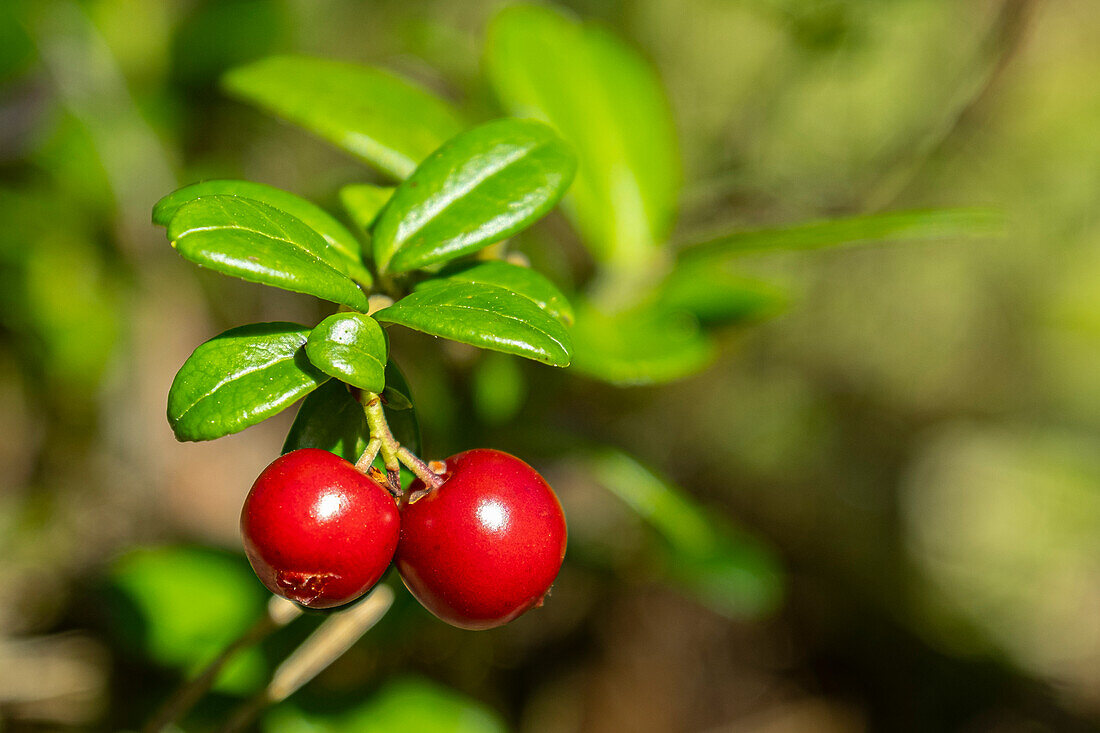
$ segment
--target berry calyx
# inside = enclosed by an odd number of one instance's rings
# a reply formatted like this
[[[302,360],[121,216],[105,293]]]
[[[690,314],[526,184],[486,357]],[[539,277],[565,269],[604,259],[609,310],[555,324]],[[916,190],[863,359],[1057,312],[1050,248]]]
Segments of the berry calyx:
[[[260,474],[245,500],[240,525],[246,554],[256,574],[270,591],[310,608],[327,608],[346,604],[363,594],[375,584],[390,565],[399,537],[400,517],[395,501],[380,485],[357,470],[353,464],[325,450],[299,449],[279,457]]]
[[[446,460],[442,484],[402,507],[401,537],[394,561],[408,590],[431,612],[445,622],[461,628],[479,630],[506,624],[541,602],[559,572],[566,551],[567,531],[562,507],[552,489],[534,469],[516,457],[497,450],[479,449],[458,454]],[[408,489],[411,497],[426,489],[419,480]]]

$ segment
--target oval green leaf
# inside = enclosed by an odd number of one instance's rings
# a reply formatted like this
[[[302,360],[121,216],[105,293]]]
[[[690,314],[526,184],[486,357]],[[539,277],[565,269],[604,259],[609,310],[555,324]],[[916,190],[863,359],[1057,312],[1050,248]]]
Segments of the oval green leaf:
[[[502,10],[491,23],[487,41],[488,74],[496,93],[510,113],[548,120],[575,149],[579,159],[577,178],[563,206],[597,259],[620,267],[643,266],[651,260],[669,232],[675,215],[681,175],[677,142],[669,105],[654,70],[636,51],[599,27],[581,24],[551,8],[521,5]]]
[[[330,245],[329,251],[317,252],[327,263],[343,271],[358,282],[369,285],[373,279],[362,263],[362,251],[360,242],[345,226],[322,208],[303,198],[269,185],[246,181],[225,179],[204,181],[186,186],[162,198],[153,208],[152,219],[154,224],[167,227],[173,217],[184,204],[203,196],[218,195],[240,196],[267,204],[298,219],[323,237]]]
[[[346,384],[337,380],[330,380],[304,398],[282,448],[282,453],[304,448],[315,448],[329,451],[352,462],[356,462],[365,450],[369,439],[369,431],[363,407]],[[386,386],[383,396],[387,421],[396,439],[415,453],[420,453],[420,430],[408,384],[392,360],[385,366]],[[398,401],[402,405],[396,408],[393,403]]]
[[[401,325],[433,335],[488,349],[521,356],[555,366],[568,366],[572,355],[571,339],[564,325],[527,298],[499,287],[479,283],[447,282],[414,293],[375,314],[377,320]]]
[[[420,161],[463,127],[460,119],[448,103],[409,81],[383,70],[326,59],[292,56],[274,56],[231,70],[223,78],[223,84],[229,93],[307,129],[398,180],[408,177]]]
[[[481,283],[501,287],[528,298],[548,313],[567,325],[571,325],[575,317],[571,304],[556,286],[544,276],[528,267],[521,266],[498,260],[463,265],[445,270],[439,277],[418,283],[417,289],[425,288],[448,280],[452,281]]]
[[[647,385],[671,382],[702,371],[713,361],[716,351],[714,344],[700,329],[697,320],[689,313],[665,311],[651,305],[612,315],[603,313],[589,304],[579,303],[572,332],[575,345],[573,367],[588,376],[617,385]]]
[[[275,322],[252,324],[228,330],[199,346],[180,368],[169,391],[167,416],[178,440],[185,441],[210,440],[237,432],[276,414],[324,383],[329,377],[310,363],[303,349],[311,329],[292,323]]]
[[[785,308],[789,301],[789,295],[785,289],[773,283],[739,274],[731,270],[729,258],[700,257],[679,261],[662,282],[657,292],[657,308],[668,311],[688,311],[705,324],[728,325],[757,321],[777,314]]]
[[[576,160],[568,145],[547,125],[533,120],[505,119],[487,123],[456,136],[430,155],[407,180],[400,184],[372,229],[374,259],[380,271],[404,272],[469,254],[521,231],[548,212],[564,194],[575,174]]]
[[[393,194],[393,187],[382,187],[369,184],[351,184],[340,189],[340,199],[345,209],[353,222],[365,232],[369,233],[381,210]]]
[[[219,272],[246,280],[307,294],[365,311],[368,307],[367,296],[350,278],[327,262],[331,249],[323,237],[292,215],[264,203],[237,196],[214,195],[201,197],[183,205],[170,220],[167,234],[173,246],[186,259]]]
[[[371,392],[381,392],[385,386],[384,370],[387,358],[387,344],[385,335],[377,322],[368,315],[359,313],[337,313],[325,319],[310,333],[305,347],[307,355],[313,364],[324,372],[349,384]]]

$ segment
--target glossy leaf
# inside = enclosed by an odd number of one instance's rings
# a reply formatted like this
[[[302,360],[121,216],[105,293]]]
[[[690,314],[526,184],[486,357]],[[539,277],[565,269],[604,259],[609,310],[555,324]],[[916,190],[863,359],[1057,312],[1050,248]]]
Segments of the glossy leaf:
[[[563,325],[527,298],[498,287],[477,283],[449,282],[415,292],[391,306],[376,313],[377,320],[401,325],[433,335],[489,349],[513,354],[556,366],[568,366],[572,350],[570,335]]]
[[[888,240],[923,240],[988,236],[1000,232],[1003,227],[1003,218],[997,211],[966,208],[882,213],[799,224],[784,227],[736,232],[717,236],[688,246],[681,257],[685,259],[704,256],[731,255],[777,250],[795,250],[816,249]]]
[[[667,311],[649,305],[614,315],[605,314],[588,304],[578,304],[576,319],[572,332],[574,340],[574,368],[589,376],[617,385],[644,385],[666,383],[695,374],[710,365],[716,354],[715,346],[700,329],[697,320],[688,313]]]
[[[429,156],[405,182],[401,182],[372,229],[374,259],[380,271],[403,272],[463,256],[515,234],[546,214],[561,198],[573,178],[577,161],[566,143],[548,125],[532,120],[503,119],[485,124],[458,135]]]
[[[303,348],[311,330],[296,324],[276,322],[253,324],[231,329],[200,345],[187,360],[176,375],[168,395],[168,418],[178,440],[186,441],[209,440],[240,431],[281,411],[325,382],[329,377],[310,363]]]
[[[661,284],[657,294],[657,308],[667,311],[685,310],[706,324],[733,324],[762,319],[776,314],[784,309],[789,299],[786,290],[773,283],[741,275],[731,270],[728,258],[701,257],[678,262]]]
[[[332,250],[324,238],[290,214],[260,202],[236,196],[214,195],[196,199],[183,205],[170,220],[168,236],[176,250],[186,259],[219,272],[251,281],[311,295],[362,310],[368,307],[366,294],[345,274],[330,263]]]
[[[292,56],[274,56],[234,69],[223,76],[223,84],[230,93],[305,128],[399,180],[409,176],[419,162],[446,140],[459,132],[463,125],[450,105],[433,94],[409,81],[383,70],[326,59]]]
[[[538,117],[551,123],[576,150],[579,160],[577,178],[565,202],[565,209],[598,259],[622,268],[647,263],[668,234],[675,215],[680,179],[679,154],[669,106],[653,69],[632,49],[603,29],[579,23],[553,9],[534,6],[514,6],[499,13],[490,26],[487,44],[489,78],[499,98],[514,115]]]
[[[686,590],[717,612],[732,618],[759,616],[774,609],[783,595],[782,574],[776,557],[761,541],[731,527],[709,513],[681,489],[660,478],[629,456],[617,450],[608,449],[589,456],[588,472],[597,483],[621,499],[663,538],[665,546],[662,556],[663,572],[670,581]]]
[[[544,310],[567,325],[573,324],[574,316],[572,306],[558,288],[544,276],[530,268],[512,264],[504,261],[495,260],[462,265],[442,271],[438,278],[419,283],[418,288],[430,287],[444,280],[480,283],[501,287],[528,298]]]
[[[264,611],[266,595],[240,557],[208,549],[166,546],[133,550],[123,555],[112,564],[107,574],[111,588],[125,604],[117,606],[116,625],[122,635],[137,634],[135,641],[146,655],[161,665],[181,670],[190,676],[214,659],[226,646],[251,626]],[[266,665],[259,649],[251,649],[231,661],[219,675],[214,689],[238,694],[253,690],[264,682]],[[204,603],[193,604],[195,588],[204,588]],[[180,608],[193,606],[190,613],[179,613]]]
[[[322,208],[303,198],[269,185],[241,180],[208,180],[186,186],[162,198],[153,208],[152,219],[154,224],[167,227],[172,218],[183,205],[199,197],[214,195],[238,196],[264,203],[293,216],[322,236],[330,245],[329,249],[315,253],[332,266],[344,272],[354,279],[366,285],[371,283],[371,276],[362,263],[362,254],[360,242],[346,227]]]
[[[307,355],[312,363],[324,372],[354,386],[373,392],[381,392],[385,387],[384,374],[388,348],[385,335],[376,321],[368,315],[359,313],[337,313],[323,320],[310,334],[305,347]]]
[[[369,232],[383,207],[393,194],[394,189],[390,187],[382,187],[369,184],[351,184],[340,189],[340,199],[349,216],[362,231]]]
[[[354,462],[363,454],[369,439],[369,432],[363,407],[346,385],[338,380],[330,380],[305,398],[283,444],[282,454],[301,448],[314,448],[326,450]],[[387,364],[385,372],[384,410],[390,427],[398,441],[417,454],[420,450],[420,430],[407,381],[392,361]]]

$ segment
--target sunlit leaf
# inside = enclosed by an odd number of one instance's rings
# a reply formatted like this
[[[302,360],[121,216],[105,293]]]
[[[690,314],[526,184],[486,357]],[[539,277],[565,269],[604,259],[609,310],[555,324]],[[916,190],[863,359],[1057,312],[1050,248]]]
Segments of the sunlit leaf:
[[[566,143],[547,125],[533,120],[502,119],[476,127],[453,138],[423,161],[413,174],[399,186],[371,229],[374,258],[380,271],[402,272],[449,260],[475,251],[515,234],[546,214],[559,200],[573,179],[577,161]]]
[[[641,385],[665,383],[692,375],[709,366],[716,354],[715,346],[700,329],[697,320],[690,313],[669,311],[651,306],[644,306],[613,315],[605,314],[591,304],[578,303],[575,323],[572,330],[574,345],[573,368],[589,376],[618,385]]]
[[[242,197],[215,195],[196,199],[182,206],[169,222],[168,236],[176,250],[186,259],[219,272],[246,280],[307,294],[362,310],[368,308],[367,295],[343,272],[330,263],[332,250],[326,240],[295,217],[263,203]]]
[[[484,348],[513,354],[556,366],[568,366],[572,349],[570,335],[562,324],[527,298],[498,287],[478,283],[448,282],[410,294],[390,307],[377,312],[374,317],[381,322],[395,323],[433,335]]]
[[[1002,231],[1004,222],[1001,213],[986,209],[955,208],[882,213],[813,222],[775,228],[734,232],[720,235],[687,246],[681,257],[687,259],[699,256],[731,255],[776,250],[793,250],[816,249],[889,240],[927,240],[989,236]]]
[[[388,348],[385,335],[376,321],[366,314],[358,313],[337,313],[323,320],[310,334],[305,347],[307,355],[312,363],[324,372],[347,383],[372,392],[381,392],[385,385],[384,371],[387,358]]]
[[[650,261],[653,249],[665,240],[674,218],[680,181],[679,156],[669,106],[654,71],[633,49],[600,28],[581,24],[551,8],[521,5],[508,8],[497,15],[490,26],[487,44],[488,73],[496,93],[512,114],[538,117],[551,123],[575,148],[580,160],[576,180],[566,200],[566,209],[596,257],[624,268]]]
[[[184,441],[210,440],[239,431],[276,414],[321,385],[330,378],[310,363],[303,348],[311,329],[292,323],[257,323],[230,329],[199,346],[177,373],[168,395],[168,419],[178,439]]]
[[[429,287],[445,280],[481,283],[501,287],[528,298],[552,315],[567,325],[573,324],[574,316],[572,306],[558,288],[540,273],[529,268],[498,260],[464,264],[443,270],[437,278],[425,281],[418,285],[419,288]]]
[[[620,498],[664,539],[663,570],[670,581],[686,590],[717,612],[732,618],[759,616],[777,607],[783,591],[782,574],[776,557],[760,540],[732,528],[726,522],[710,514],[681,489],[658,477],[631,457],[617,450],[607,449],[590,456],[587,464],[591,475],[600,485]]]
[[[446,140],[462,130],[462,124],[450,105],[417,85],[383,70],[326,59],[291,56],[274,56],[234,69],[223,76],[223,84],[230,93],[307,129],[398,180],[409,176],[419,162]]]
[[[371,284],[371,276],[362,263],[361,243],[346,227],[322,208],[305,199],[269,185],[239,180],[208,180],[186,186],[164,197],[153,208],[152,219],[154,224],[167,227],[172,218],[184,204],[202,196],[221,195],[239,196],[264,203],[293,216],[322,236],[329,243],[330,248],[314,252],[329,264],[341,270],[357,281],[366,285]]]

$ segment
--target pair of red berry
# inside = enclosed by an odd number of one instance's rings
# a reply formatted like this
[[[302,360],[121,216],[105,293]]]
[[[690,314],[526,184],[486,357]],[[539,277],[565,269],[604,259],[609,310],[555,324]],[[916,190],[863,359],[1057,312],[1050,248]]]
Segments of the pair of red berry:
[[[505,624],[541,602],[560,569],[566,548],[566,526],[561,506],[551,488],[533,468],[508,453],[485,449],[471,450],[446,459],[442,485],[425,493],[422,482],[414,482],[407,495],[420,498],[400,506],[383,487],[342,458],[323,450],[300,449],[279,457],[258,477],[245,502],[240,521],[246,553],[257,575],[272,592],[311,608],[328,608],[348,603],[372,588],[393,561],[410,592],[433,614],[452,625],[469,629],[485,629]]]

